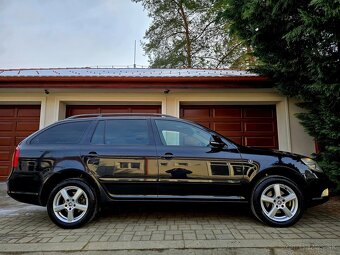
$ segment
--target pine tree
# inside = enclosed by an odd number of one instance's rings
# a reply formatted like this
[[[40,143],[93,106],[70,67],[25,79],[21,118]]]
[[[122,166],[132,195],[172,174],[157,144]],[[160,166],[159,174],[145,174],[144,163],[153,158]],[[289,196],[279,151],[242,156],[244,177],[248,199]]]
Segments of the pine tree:
[[[136,2],[141,2],[151,18],[151,24],[145,34],[143,45],[144,50],[148,56],[151,67],[168,68],[183,67],[194,68],[220,68],[227,67],[245,69],[255,61],[251,54],[250,48],[245,46],[236,36],[230,35],[229,30],[229,25],[217,23],[218,18],[218,14],[222,7],[221,0],[132,0]]]
[[[251,46],[258,60],[255,72],[270,77],[275,83],[277,88],[285,95],[298,98],[302,102],[298,105],[307,110],[307,113],[301,113],[297,115],[306,130],[318,142],[320,149],[317,159],[324,169],[337,184],[337,189],[340,190],[340,92],[339,73],[340,55],[339,51],[340,41],[339,25],[340,15],[340,0],[304,0],[300,1],[286,0],[273,1],[269,0],[224,0],[225,8],[221,15],[231,26],[231,30]]]

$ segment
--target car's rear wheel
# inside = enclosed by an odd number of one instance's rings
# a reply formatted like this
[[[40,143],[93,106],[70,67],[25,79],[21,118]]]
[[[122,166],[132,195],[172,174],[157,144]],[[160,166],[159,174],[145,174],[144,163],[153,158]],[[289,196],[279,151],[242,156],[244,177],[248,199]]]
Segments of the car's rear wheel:
[[[81,226],[87,223],[95,216],[96,212],[96,198],[95,193],[88,184],[84,181],[80,179],[69,179],[62,182],[53,189],[50,195],[48,200],[47,207],[48,214],[52,221],[59,226],[63,228],[76,228]]]
[[[254,187],[251,198],[251,208],[255,216],[265,223],[272,226],[279,227],[287,227],[296,223],[301,217],[304,211],[304,201],[302,192],[294,182],[284,177],[276,176],[268,176],[258,182]]]

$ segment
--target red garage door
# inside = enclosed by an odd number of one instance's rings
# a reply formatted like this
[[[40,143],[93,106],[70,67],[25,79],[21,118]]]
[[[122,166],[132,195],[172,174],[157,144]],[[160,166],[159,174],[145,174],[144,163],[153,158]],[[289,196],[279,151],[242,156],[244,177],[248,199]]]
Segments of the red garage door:
[[[249,146],[270,148],[274,149],[278,149],[278,144],[275,106],[272,105],[268,106],[257,106],[259,105],[251,106],[191,106],[183,105],[181,108],[181,118],[192,120],[212,129],[236,142],[236,143]]]
[[[6,180],[10,172],[11,164],[11,160],[12,154],[17,144],[30,134],[39,129],[40,113],[40,105],[34,105],[16,106],[10,105],[12,106],[0,106],[0,181]]]
[[[84,114],[101,113],[161,113],[161,106],[159,105],[68,105],[66,111],[66,117],[68,117],[74,115]]]

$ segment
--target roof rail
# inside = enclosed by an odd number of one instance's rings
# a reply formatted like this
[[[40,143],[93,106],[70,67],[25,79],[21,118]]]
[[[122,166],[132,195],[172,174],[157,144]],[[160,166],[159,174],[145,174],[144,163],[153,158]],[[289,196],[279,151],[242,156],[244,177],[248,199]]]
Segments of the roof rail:
[[[92,114],[86,114],[74,115],[67,118],[68,119],[87,118],[94,117],[101,117],[118,116],[153,116],[164,117],[168,117],[177,118],[175,117],[170,115],[154,113],[96,113]]]

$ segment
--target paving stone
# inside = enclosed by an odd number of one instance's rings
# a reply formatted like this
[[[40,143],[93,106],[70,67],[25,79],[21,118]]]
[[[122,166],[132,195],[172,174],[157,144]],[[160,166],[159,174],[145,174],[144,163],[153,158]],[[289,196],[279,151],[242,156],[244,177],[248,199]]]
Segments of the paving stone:
[[[118,241],[119,237],[121,236],[118,235],[111,235],[108,240],[109,242]]]
[[[76,242],[79,238],[79,236],[69,236],[65,237],[62,241],[63,242]]]
[[[196,238],[196,234],[192,233],[194,234],[184,233],[183,234],[183,239],[186,240],[195,240]]]
[[[183,240],[183,236],[178,234],[179,235],[174,235],[174,240]]]
[[[190,228],[191,230],[190,225],[178,225],[177,228],[179,230],[190,230]]]
[[[296,234],[300,237],[299,238],[307,239],[305,238],[309,238],[311,237],[306,234],[300,233],[302,234]]]
[[[157,241],[165,240],[164,239],[164,234],[152,234],[150,240]]]
[[[165,231],[166,236],[167,235],[171,235],[182,234],[182,231],[177,231],[179,230],[174,231],[168,230],[170,231]]]
[[[87,235],[83,235],[79,237],[78,241],[83,242],[87,242],[91,240],[93,236],[88,234]]]
[[[282,237],[278,234],[270,234],[270,236],[274,239],[279,239]]]
[[[142,237],[143,236],[134,236],[132,239],[132,241],[140,241]]]
[[[224,234],[228,234],[231,233],[230,229],[223,229],[220,231]]]
[[[202,225],[190,225],[190,229],[195,230],[199,229],[203,229]]]
[[[133,231],[144,231],[146,227],[146,226],[141,225],[143,226],[137,226],[139,225],[133,227]]]
[[[158,228],[156,229],[161,230],[170,230],[170,226],[166,225],[160,225],[156,227]]]
[[[280,237],[284,239],[292,239],[299,238],[299,235],[297,234],[280,234]]]
[[[151,236],[152,235],[144,235],[146,236],[141,236],[141,240],[143,241],[147,241],[150,240]]]
[[[49,240],[50,243],[55,242],[60,242],[66,237],[64,236],[56,236],[52,238]]]
[[[100,242],[104,242],[109,241],[107,240],[111,237],[109,236],[101,236],[99,240]]]
[[[312,238],[323,238],[323,236],[317,232],[307,232],[309,233],[305,233]]]
[[[78,229],[62,229],[54,225],[47,216],[45,208],[31,206],[22,204],[0,196],[0,210],[5,209],[9,205],[18,207],[22,212],[17,214],[0,215],[0,253],[5,249],[16,254],[29,251],[33,254],[47,255],[53,255],[46,252],[57,251],[80,251],[85,252],[92,251],[97,247],[103,251],[126,249],[150,249],[153,253],[145,252],[144,254],[164,255],[158,250],[167,247],[185,249],[193,248],[198,249],[217,249],[225,247],[270,247],[264,254],[275,254],[277,247],[290,247],[293,252],[300,247],[340,247],[340,199],[335,199],[321,206],[310,208],[296,225],[288,228],[273,228],[261,223],[241,210],[228,214],[228,210],[221,215],[220,209],[199,210],[190,207],[185,209],[169,207],[169,211],[155,208],[155,211],[142,207],[133,212],[129,209],[98,217],[92,222]],[[192,250],[187,254],[191,255],[206,254],[199,250]],[[216,253],[206,253],[213,255],[225,254],[225,250],[216,251]],[[245,254],[251,254],[252,249],[244,249]],[[308,250],[306,255],[313,255],[312,250]],[[231,254],[242,254],[235,251],[231,249]],[[40,254],[36,251],[44,251]],[[3,205],[4,201],[8,204]]]
[[[99,241],[99,239],[100,239],[102,235],[98,235],[96,234],[92,236],[94,237],[90,238],[92,239],[90,240],[94,242]]]
[[[49,242],[50,238],[42,238],[37,242],[41,243],[45,243]]]
[[[244,239],[244,238],[240,232],[238,230],[234,229],[230,229],[231,234],[233,235],[235,239]]]
[[[216,238],[214,234],[205,234],[207,240],[216,240]]]
[[[206,238],[205,234],[196,234],[198,240],[206,240]]]
[[[126,227],[125,230],[126,231],[136,231],[133,229],[137,226],[130,225]]]
[[[246,239],[261,239],[261,236],[257,234],[253,234],[245,233],[246,234],[242,234],[245,240]]]
[[[272,238],[270,234],[261,234],[263,233],[260,234],[258,235],[264,239],[271,239]]]
[[[231,234],[218,234],[214,236],[217,238],[215,239],[222,240],[235,239],[235,237]]]
[[[141,235],[142,236],[146,235],[150,235],[153,233],[150,231],[137,231],[136,230],[135,235]]]
[[[173,224],[171,225],[170,226],[170,230],[178,230],[178,226]]]
[[[17,243],[27,243],[34,239],[34,237],[25,237],[17,241]]]
[[[127,235],[123,234],[125,235],[120,235],[118,240],[121,241],[131,241],[133,237],[132,233],[131,235]]]
[[[214,229],[212,230],[213,234],[217,235],[215,234],[222,234],[222,231],[218,229]]]
[[[174,240],[174,239],[173,235],[165,235],[164,241],[165,240]]]

